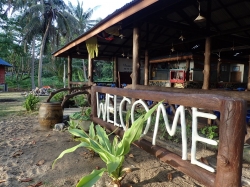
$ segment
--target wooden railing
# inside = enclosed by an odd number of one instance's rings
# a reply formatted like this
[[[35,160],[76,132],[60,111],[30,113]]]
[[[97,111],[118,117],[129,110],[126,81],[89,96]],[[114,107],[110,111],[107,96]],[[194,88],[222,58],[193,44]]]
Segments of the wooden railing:
[[[193,178],[206,186],[226,187],[231,186],[237,187],[241,186],[242,164],[244,139],[245,131],[246,101],[242,99],[222,96],[217,94],[210,94],[198,92],[194,90],[187,93],[180,93],[168,91],[138,90],[114,88],[94,86],[91,87],[92,117],[93,121],[121,136],[122,136],[124,131],[120,127],[117,131],[117,126],[107,122],[98,117],[97,112],[97,98],[96,93],[107,93],[112,95],[123,96],[123,97],[146,100],[151,100],[157,102],[163,101],[171,104],[175,104],[187,107],[203,108],[209,110],[215,110],[220,112],[219,142],[217,158],[216,171],[215,173],[210,172],[200,167],[190,163],[188,160],[182,160],[182,158],[176,154],[162,147],[155,145],[145,139],[135,142],[135,145],[154,155],[162,161],[167,163]]]

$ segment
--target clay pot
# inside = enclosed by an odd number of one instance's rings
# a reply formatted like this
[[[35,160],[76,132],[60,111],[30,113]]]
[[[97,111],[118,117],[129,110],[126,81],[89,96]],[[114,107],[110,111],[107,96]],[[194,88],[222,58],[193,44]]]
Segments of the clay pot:
[[[58,102],[46,102],[42,103],[39,109],[38,121],[39,121],[40,126],[44,129],[48,129],[53,128],[55,124],[60,123],[62,123],[63,119],[63,110],[60,103]]]

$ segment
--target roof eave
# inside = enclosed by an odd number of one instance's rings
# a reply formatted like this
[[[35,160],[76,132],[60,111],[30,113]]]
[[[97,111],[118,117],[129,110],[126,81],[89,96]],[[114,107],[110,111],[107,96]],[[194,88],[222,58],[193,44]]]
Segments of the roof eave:
[[[102,31],[121,21],[126,18],[143,9],[160,0],[136,0],[129,4],[129,6],[126,6],[126,5],[120,9],[116,11],[112,14],[108,16],[94,27],[85,33],[74,40],[70,42],[60,49],[53,53],[51,54],[56,57],[57,57],[61,55],[63,53],[67,51],[81,43],[92,37],[96,35]]]

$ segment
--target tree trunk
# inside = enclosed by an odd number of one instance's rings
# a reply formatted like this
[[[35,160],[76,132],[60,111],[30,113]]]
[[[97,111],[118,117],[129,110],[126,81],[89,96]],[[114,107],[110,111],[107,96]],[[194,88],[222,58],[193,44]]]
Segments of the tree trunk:
[[[86,67],[84,62],[84,58],[83,61],[83,69],[84,81],[87,81],[88,79],[86,73]]]
[[[64,60],[64,68],[63,77],[64,89],[66,86],[66,64]]]
[[[34,65],[35,61],[34,63],[35,59],[35,40],[33,37],[32,44],[32,53],[31,68],[31,77],[32,89],[35,89],[34,72]]]
[[[72,58],[69,54],[68,59],[68,87],[69,89],[72,87],[71,83],[72,81]],[[69,90],[69,94],[71,94],[71,91]]]
[[[52,19],[52,17],[50,17],[48,22],[47,27],[42,40],[40,52],[39,64],[38,75],[38,87],[41,88],[42,86],[42,76],[43,56],[45,45],[48,34],[49,29]]]

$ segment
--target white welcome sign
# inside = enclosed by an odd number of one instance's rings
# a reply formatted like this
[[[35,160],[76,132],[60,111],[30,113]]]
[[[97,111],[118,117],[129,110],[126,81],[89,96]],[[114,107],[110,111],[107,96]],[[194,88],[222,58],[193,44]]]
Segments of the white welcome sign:
[[[182,143],[182,159],[187,161],[187,138],[186,127],[185,108],[181,105],[177,108],[172,125],[169,124],[168,117],[166,110],[163,104],[160,104],[157,109],[156,120],[154,125],[154,129],[152,143],[154,145],[156,145],[156,139],[159,126],[159,120],[161,115],[163,115],[165,125],[166,129],[170,136],[174,136],[176,131],[178,119],[180,118],[181,125]],[[119,111],[120,125],[117,121],[117,112],[113,112],[114,116],[114,120],[110,120],[110,115],[112,111],[116,111],[117,107],[117,96],[115,95],[106,94],[106,99],[104,103],[99,102],[98,92],[96,92],[97,104],[97,115],[99,119],[102,114],[102,120],[108,122],[116,126],[122,127],[125,131],[127,130],[122,116],[123,110],[122,112],[122,107],[125,102],[131,104],[131,100],[127,97],[123,97],[122,101],[120,103],[119,107]],[[201,167],[211,172],[215,172],[214,168],[211,167],[201,162],[196,159],[196,151],[197,141],[202,142],[213,145],[217,145],[217,141],[213,140],[199,136],[198,131],[197,118],[200,117],[210,119],[216,119],[216,115],[202,112],[198,111],[194,106],[192,109],[192,134],[191,157],[191,163]],[[147,105],[143,100],[140,99],[133,103],[131,110],[131,118],[132,124],[134,121],[134,115],[135,107],[139,104],[143,106],[146,112],[150,110]],[[151,117],[149,117],[145,128],[142,136],[147,133],[151,124]],[[113,99],[114,103],[114,106],[110,106],[110,99]]]

